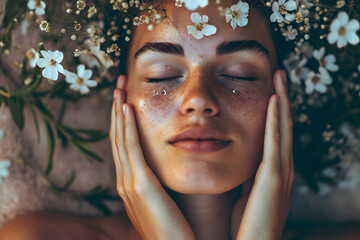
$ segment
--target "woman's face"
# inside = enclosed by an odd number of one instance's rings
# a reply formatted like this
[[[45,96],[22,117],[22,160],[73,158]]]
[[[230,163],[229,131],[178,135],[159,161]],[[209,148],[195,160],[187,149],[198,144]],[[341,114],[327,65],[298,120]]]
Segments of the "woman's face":
[[[195,10],[201,14],[210,16],[208,24],[217,26],[217,34],[198,40],[187,33],[187,25],[194,25],[190,18],[191,12],[184,8],[176,8],[172,0],[164,3],[169,18],[158,24],[149,32],[145,26],[138,27],[132,40],[128,61],[127,102],[134,106],[140,140],[146,161],[163,184],[174,191],[187,194],[214,194],[226,192],[245,182],[254,174],[262,157],[262,153],[267,105],[269,98],[274,92],[272,80],[272,71],[275,67],[276,59],[273,43],[264,18],[250,5],[249,22],[246,27],[233,29],[218,12],[216,3],[212,3],[206,8]],[[188,128],[211,128],[224,134],[229,141],[189,139],[174,143],[169,142],[175,135]],[[174,78],[157,82],[150,81],[165,78]],[[249,43],[256,47],[248,49]],[[233,45],[226,44],[233,41]]]

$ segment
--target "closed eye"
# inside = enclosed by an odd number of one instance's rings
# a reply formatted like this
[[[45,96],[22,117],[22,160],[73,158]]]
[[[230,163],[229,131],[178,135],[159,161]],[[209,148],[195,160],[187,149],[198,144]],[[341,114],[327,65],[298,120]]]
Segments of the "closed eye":
[[[235,80],[241,80],[250,81],[254,81],[258,79],[255,77],[243,77],[233,76],[225,74],[220,74],[221,77],[224,77],[228,79]]]
[[[183,76],[173,76],[175,77],[163,78],[147,78],[147,81],[145,82],[160,82],[173,81],[178,79],[182,77]]]

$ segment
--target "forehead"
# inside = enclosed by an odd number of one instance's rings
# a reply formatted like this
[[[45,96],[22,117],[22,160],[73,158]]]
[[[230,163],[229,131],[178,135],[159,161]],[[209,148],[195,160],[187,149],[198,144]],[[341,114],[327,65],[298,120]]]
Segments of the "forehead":
[[[221,16],[218,10],[218,5],[212,0],[206,8],[197,8],[194,12],[198,12],[202,15],[207,15],[209,18],[208,24],[213,25],[217,28],[216,34],[209,36],[205,36],[201,39],[196,39],[187,33],[187,25],[194,25],[190,18],[192,11],[187,10],[184,6],[179,8],[174,6],[173,2],[165,1],[163,5],[167,12],[168,17],[154,27],[152,31],[147,30],[146,24],[140,26],[136,29],[133,37],[129,54],[129,63],[132,64],[134,60],[134,54],[148,42],[170,42],[178,44],[183,47],[186,58],[190,60],[202,58],[210,58],[216,55],[216,47],[220,44],[224,42],[244,40],[253,40],[257,41],[267,49],[270,53],[270,59],[272,70],[276,65],[276,55],[273,41],[271,37],[270,30],[266,19],[259,13],[257,9],[250,5],[249,15],[248,18],[249,22],[245,27],[233,29],[230,24],[225,21],[225,16]],[[228,7],[235,3],[230,1]]]

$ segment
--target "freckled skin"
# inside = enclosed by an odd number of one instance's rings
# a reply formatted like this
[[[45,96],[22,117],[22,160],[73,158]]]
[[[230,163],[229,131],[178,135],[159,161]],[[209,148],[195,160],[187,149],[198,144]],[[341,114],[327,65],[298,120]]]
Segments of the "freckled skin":
[[[141,144],[146,161],[164,185],[177,192],[191,194],[214,194],[226,192],[247,181],[255,172],[262,157],[265,123],[268,100],[274,92],[272,77],[276,60],[274,46],[264,19],[254,8],[250,7],[249,24],[243,28],[238,28],[234,31],[231,27],[217,11],[206,8],[196,10],[201,14],[209,15],[209,24],[216,25],[217,34],[198,40],[187,34],[186,26],[193,24],[190,19],[191,12],[184,8],[175,8],[173,2],[165,1],[164,6],[172,20],[158,24],[152,31],[147,31],[145,26],[137,28],[129,54],[127,93],[127,102],[134,107]],[[216,46],[224,41],[245,40],[257,40],[271,52],[271,66],[262,56],[244,54],[240,56],[241,61],[248,63],[257,75],[258,81],[219,80],[212,71],[219,65],[225,63],[229,58],[220,59],[215,55]],[[168,144],[168,140],[176,134],[189,126],[211,127],[226,134],[232,141],[230,145],[218,152],[200,154],[186,153]],[[135,63],[133,57],[135,52],[147,42],[163,42],[166,41],[172,42],[182,45],[186,57],[159,55],[169,58],[169,62],[163,60],[163,57],[155,57],[151,60],[152,55],[160,53],[147,52]],[[178,71],[185,77],[175,86],[168,82],[156,83],[146,83],[145,79],[151,73],[158,71],[152,70],[154,64],[159,62],[164,65],[169,64],[175,67],[171,70]],[[162,89],[166,89],[166,95],[161,94]],[[154,96],[154,90],[160,93]],[[231,92],[236,88],[236,93]]]

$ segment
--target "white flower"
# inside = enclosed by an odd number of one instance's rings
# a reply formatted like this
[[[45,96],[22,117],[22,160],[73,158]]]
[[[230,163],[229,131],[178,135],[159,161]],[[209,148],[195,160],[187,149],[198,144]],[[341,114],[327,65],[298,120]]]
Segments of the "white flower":
[[[53,51],[48,50],[48,51],[41,50],[40,52],[44,58],[40,58],[37,62],[37,65],[41,68],[46,68],[42,71],[42,75],[46,78],[52,79],[53,80],[57,80],[58,78],[58,72],[64,74],[64,69],[62,65],[60,64],[63,59],[63,53],[57,50]]]
[[[339,70],[339,66],[335,64],[336,59],[334,55],[332,54],[327,55],[324,59],[325,51],[325,47],[323,47],[319,50],[315,50],[313,53],[314,58],[318,60],[321,66],[327,69],[332,72],[335,72]]]
[[[8,160],[0,160],[0,185],[2,182],[2,178],[5,178],[9,176],[9,172],[8,169],[11,164],[12,163]]]
[[[294,28],[290,25],[291,26],[287,26],[287,30],[282,33],[282,35],[288,39],[289,40],[294,40],[298,34],[298,33],[297,29]]]
[[[303,53],[306,57],[311,58],[313,55],[314,47],[307,41],[301,45],[300,49],[301,53]]]
[[[114,64],[109,54],[106,53],[102,50],[100,50],[100,43],[101,43],[100,39],[93,40],[91,39],[87,39],[86,41],[85,39],[85,44],[90,50],[92,54],[98,58],[102,65],[106,68],[110,68]]]
[[[306,93],[310,94],[315,90],[321,93],[325,93],[327,89],[326,85],[331,84],[332,82],[332,80],[330,76],[327,71],[323,68],[319,68],[320,74],[313,71],[312,71],[309,73],[305,82],[306,88]]]
[[[208,4],[208,0],[182,0],[184,1],[181,1],[185,3],[185,7],[190,10],[192,11],[198,8],[199,7],[203,8],[207,6]]]
[[[243,27],[247,25],[248,21],[247,16],[248,18],[249,10],[249,4],[247,3],[245,3],[240,0],[236,5],[232,5],[231,8],[230,12],[225,15],[226,19],[226,20],[228,23],[231,19],[231,25],[234,30],[238,24],[239,27]]]
[[[195,26],[189,25],[187,26],[188,34],[194,35],[193,36],[197,39],[201,39],[205,34],[205,36],[209,36],[215,34],[217,29],[216,28],[215,26],[207,24],[208,20],[208,16],[206,15],[201,16],[198,12],[195,12],[191,14],[191,19],[194,24],[195,22]]]
[[[327,37],[327,39],[330,44],[335,44],[333,43],[337,42],[337,47],[340,48],[345,47],[348,43],[348,42],[353,45],[355,45],[359,43],[359,38],[356,33],[359,29],[360,28],[358,19],[354,19],[349,22],[349,15],[345,12],[340,12],[337,17],[332,22],[330,26],[330,30],[331,30],[330,34]]]
[[[285,16],[285,19],[289,21],[293,21],[295,19],[295,15],[294,14],[290,14],[286,11],[292,11],[296,9],[296,2],[293,0],[288,1],[284,0],[279,0],[278,2],[276,1],[273,3],[272,8],[273,13],[272,14],[270,17],[271,22],[275,22],[276,20],[279,24],[280,23],[284,21],[284,17],[282,16]]]
[[[36,51],[34,51],[36,50],[32,48],[30,49],[26,52],[26,56],[29,61],[29,64],[31,68],[34,68],[37,64],[37,62],[39,59],[40,54]]]
[[[36,9],[35,10],[35,13],[39,16],[41,16],[45,14],[45,9],[46,5],[45,2],[38,0],[29,0],[27,4],[27,7],[32,10]]]
[[[97,82],[94,80],[90,80],[90,79],[92,75],[92,71],[90,70],[85,70],[85,66],[82,64],[77,67],[77,74],[70,72],[69,71],[66,75],[66,79],[65,80],[70,84],[70,89],[74,90],[75,91],[80,91],[81,94],[85,94],[89,93],[89,87],[93,87],[97,86]]]
[[[311,69],[304,67],[305,66],[307,62],[307,58],[303,57],[303,59],[302,60],[298,62],[297,66],[292,69],[291,68],[290,75],[290,79],[293,83],[300,84],[302,79],[306,79]]]

